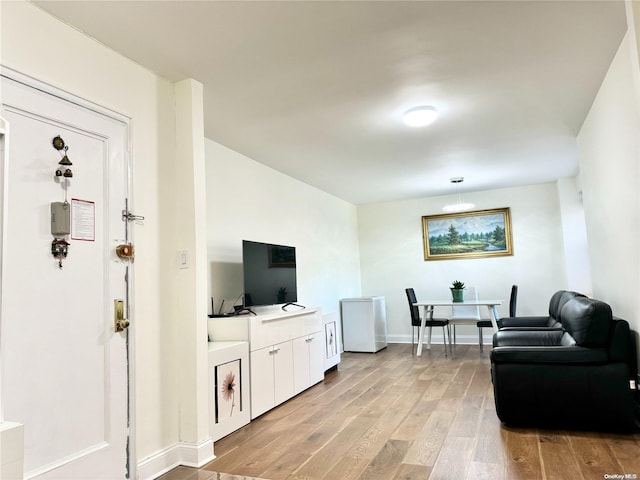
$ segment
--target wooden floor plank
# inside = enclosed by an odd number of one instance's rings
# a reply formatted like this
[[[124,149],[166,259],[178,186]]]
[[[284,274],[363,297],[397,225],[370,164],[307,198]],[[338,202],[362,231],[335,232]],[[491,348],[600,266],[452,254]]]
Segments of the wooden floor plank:
[[[429,478],[435,480],[457,480],[463,478],[473,478],[467,476],[473,448],[473,439],[468,437],[461,437],[449,436],[445,441],[439,454]]]
[[[434,411],[430,416],[420,432],[417,439],[413,442],[404,459],[403,463],[433,467],[437,459],[449,431],[450,426],[455,416],[454,412],[442,411]]]
[[[388,440],[381,450],[367,466],[357,480],[388,480],[394,477],[399,468],[401,460],[405,455],[409,447],[409,442],[398,440]]]
[[[588,479],[595,478],[605,478],[605,475],[610,475],[617,472],[623,473],[623,468],[618,462],[609,446],[596,437],[591,438],[583,436],[570,436],[569,439],[570,444],[584,478]],[[640,456],[640,450],[636,453]]]
[[[541,432],[538,443],[541,461],[545,480],[565,480],[570,472],[572,479],[578,480],[585,479],[577,459],[573,454],[568,438],[561,432]]]
[[[394,477],[389,480],[424,480],[429,478],[432,469],[429,467],[417,465],[411,465],[402,463],[399,467]]]
[[[604,436],[603,440],[608,446],[621,467],[621,474],[637,475],[640,480],[640,435],[613,435],[611,436]]]
[[[471,461],[466,478],[477,480],[507,480],[504,464],[482,463],[484,462]]]
[[[371,417],[358,417],[352,421],[349,425],[335,436],[332,440],[328,442],[321,448],[305,463],[294,469],[297,476],[305,478],[321,478],[327,473],[327,466],[336,464],[348,449],[362,437],[365,433],[375,422],[375,418]]]
[[[500,424],[494,412],[484,409],[481,412],[481,418],[476,436],[476,441],[474,446],[473,461],[484,464],[505,465],[505,454],[507,449]]]

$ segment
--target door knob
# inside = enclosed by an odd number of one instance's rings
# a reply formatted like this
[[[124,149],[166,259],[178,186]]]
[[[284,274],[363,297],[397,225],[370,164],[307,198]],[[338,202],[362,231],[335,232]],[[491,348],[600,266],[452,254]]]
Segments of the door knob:
[[[115,331],[117,332],[121,332],[125,330],[129,326],[130,322],[126,319],[124,319],[116,321],[115,327]]]

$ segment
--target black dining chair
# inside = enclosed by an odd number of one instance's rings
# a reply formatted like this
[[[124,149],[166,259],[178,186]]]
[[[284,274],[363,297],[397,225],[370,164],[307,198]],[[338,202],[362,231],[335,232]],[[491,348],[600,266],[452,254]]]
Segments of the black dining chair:
[[[419,308],[413,304],[417,302],[415,292],[413,288],[407,288],[405,290],[410,310],[412,329],[412,354],[414,353],[415,337],[415,327],[421,327],[421,320]],[[425,327],[429,327],[429,335],[431,335],[432,327],[442,327],[443,331],[443,339],[445,355],[447,357],[447,336],[445,333],[445,326],[448,335],[449,343],[449,347],[451,350],[451,336],[449,324],[449,320],[445,318],[433,318],[433,308],[430,309],[429,316],[425,322]]]
[[[516,285],[512,285],[510,296],[509,309],[509,317],[515,317],[516,313],[518,286]],[[482,328],[494,328],[490,320],[482,320],[477,322],[480,350],[481,354],[483,351],[483,343]],[[500,322],[498,319],[498,328],[500,328]]]
[[[518,292],[518,287],[517,285],[513,285],[511,291],[510,297],[509,312],[509,316],[512,317],[516,317],[517,296]]]

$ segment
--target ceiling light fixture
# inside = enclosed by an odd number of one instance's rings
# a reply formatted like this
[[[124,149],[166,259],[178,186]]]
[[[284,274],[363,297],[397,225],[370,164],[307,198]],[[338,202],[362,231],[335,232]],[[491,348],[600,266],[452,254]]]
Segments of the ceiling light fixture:
[[[457,203],[447,205],[442,208],[446,212],[458,212],[468,210],[476,206],[472,203],[465,203],[462,198],[461,191],[461,185],[464,180],[464,177],[452,177],[449,181],[456,186],[457,196]]]
[[[411,109],[404,113],[403,119],[406,125],[413,127],[419,127],[426,126],[432,123],[436,120],[438,114],[436,109],[431,106],[418,106]]]

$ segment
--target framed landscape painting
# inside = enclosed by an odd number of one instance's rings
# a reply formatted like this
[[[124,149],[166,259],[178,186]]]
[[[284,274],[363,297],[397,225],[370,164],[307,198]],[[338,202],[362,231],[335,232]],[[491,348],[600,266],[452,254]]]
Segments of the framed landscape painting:
[[[476,258],[513,255],[511,224],[509,208],[482,210],[459,213],[422,216],[424,254],[425,260],[436,260]]]

